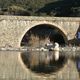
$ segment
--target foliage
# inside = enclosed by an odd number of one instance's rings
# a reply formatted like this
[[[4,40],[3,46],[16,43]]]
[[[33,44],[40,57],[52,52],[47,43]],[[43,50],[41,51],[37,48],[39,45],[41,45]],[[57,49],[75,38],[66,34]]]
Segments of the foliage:
[[[0,11],[1,9],[0,14],[6,14],[7,13],[9,15],[22,15],[26,16],[24,15],[28,16],[32,15],[33,16],[37,15],[38,16],[66,16],[64,17],[69,16],[75,16],[80,17],[80,1],[78,0],[0,0]]]

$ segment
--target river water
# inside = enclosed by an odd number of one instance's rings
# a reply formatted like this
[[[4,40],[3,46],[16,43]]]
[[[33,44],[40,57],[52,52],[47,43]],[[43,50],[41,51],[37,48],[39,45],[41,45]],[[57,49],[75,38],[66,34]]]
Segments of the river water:
[[[55,77],[54,78],[54,73],[50,75],[46,76],[43,75],[45,74],[41,75],[37,74],[33,72],[32,72],[26,68],[22,62],[22,60],[20,58],[20,52],[12,51],[0,51],[0,80],[38,80],[36,79],[41,80],[78,80],[79,78],[79,77],[76,66],[75,62],[71,60],[68,60],[63,68],[59,71],[55,73]]]

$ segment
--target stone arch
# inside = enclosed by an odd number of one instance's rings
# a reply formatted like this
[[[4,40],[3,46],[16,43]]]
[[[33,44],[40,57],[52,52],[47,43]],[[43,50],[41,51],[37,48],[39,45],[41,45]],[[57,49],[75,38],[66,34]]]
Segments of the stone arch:
[[[63,39],[64,41],[62,43],[66,44],[67,40],[65,33],[60,30],[61,29],[57,27],[50,24],[38,24],[40,25],[36,25],[29,29],[26,33],[22,39],[21,44],[21,46],[25,46],[40,47],[38,46],[34,46],[37,44],[34,44],[38,42],[39,43],[40,42],[40,44],[42,40],[44,42],[40,45],[43,46],[45,45],[43,45],[44,43],[45,38],[46,40],[46,36],[48,36],[50,30],[51,31],[52,31],[51,36],[49,37],[51,41],[51,38],[52,40],[53,42],[53,39],[50,37],[52,36],[53,37],[53,34],[54,36],[57,32],[57,34],[54,38],[57,39],[55,37],[57,36],[61,36],[59,38]],[[52,65],[53,67],[53,65],[57,67],[55,68],[53,68],[49,69],[49,68],[44,66],[45,62],[44,61],[39,63],[41,64],[39,65],[38,66],[39,62],[40,61],[34,59],[39,59],[38,56],[39,58],[38,52],[37,55],[35,54],[36,52],[34,53],[35,52],[30,52],[27,54],[21,54],[20,56],[23,62],[26,66],[28,68],[35,72],[36,72],[40,73],[40,70],[42,70],[41,73],[46,73],[46,74],[51,73],[57,71],[63,67],[65,62],[67,61],[64,56],[60,57],[60,58],[57,62],[53,60],[49,63],[51,67]],[[31,34],[34,34],[35,38],[34,36],[33,39],[36,41],[32,41],[34,42],[30,41],[32,42],[30,45],[26,45],[26,42],[28,43],[30,43],[26,41],[28,41],[26,38],[27,36],[28,38],[27,33],[31,39],[28,40],[31,40],[32,40],[31,36],[32,37]],[[40,31],[40,30],[43,32],[42,34]],[[23,42],[25,42],[25,44],[23,45]],[[39,38],[36,38],[37,35]],[[31,33],[29,32],[32,31]],[[38,40],[40,39],[41,41]],[[39,30],[39,34],[38,32]],[[55,34],[54,32],[55,30]],[[31,60],[32,58],[33,60]],[[58,30],[60,31],[57,31]]]
[[[63,35],[67,45],[68,40],[67,35],[67,33],[63,27],[58,25],[57,24],[44,21],[41,22],[37,23],[33,23],[33,25],[31,25],[26,28],[25,29],[23,32],[23,33],[20,38],[19,41],[19,46],[22,46],[20,44],[23,37],[26,33],[28,31],[32,28],[36,26],[46,24],[46,25],[50,25],[60,30],[62,34]]]

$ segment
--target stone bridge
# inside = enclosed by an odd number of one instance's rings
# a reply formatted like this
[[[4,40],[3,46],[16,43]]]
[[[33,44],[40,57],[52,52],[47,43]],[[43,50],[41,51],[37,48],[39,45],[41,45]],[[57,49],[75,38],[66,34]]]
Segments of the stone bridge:
[[[27,17],[13,16],[0,16],[0,31],[1,29],[0,34],[0,42],[1,46],[3,46],[7,44],[11,45],[12,46],[19,47],[22,39],[26,32],[32,28],[36,26],[43,25],[47,25],[54,28],[54,27],[60,30],[60,32],[62,32],[61,34],[66,38],[64,39],[71,40],[75,38],[75,34],[76,34],[79,28],[80,23],[80,19],[78,18],[71,18],[57,17],[34,17],[30,16],[32,17]]]
[[[40,27],[47,26],[52,28],[50,29],[52,29],[56,32],[60,33],[62,36],[66,44],[70,41],[75,39],[75,37],[78,31],[80,31],[80,18],[64,17],[44,17],[28,16],[2,16],[1,14],[0,19],[0,47],[6,47],[7,45],[12,47],[16,47],[16,48],[21,46],[21,42],[25,34],[30,30],[36,27]],[[26,68],[22,61],[20,57],[20,52],[2,52],[1,50],[0,55],[0,79],[3,80],[3,79],[6,80],[35,80],[39,79],[46,80],[79,80],[79,77],[78,72],[76,66],[76,62],[73,60],[67,60],[67,61],[63,68],[61,68],[61,70],[56,72],[55,74],[53,71],[53,74],[45,76],[40,75],[33,72],[32,72]]]

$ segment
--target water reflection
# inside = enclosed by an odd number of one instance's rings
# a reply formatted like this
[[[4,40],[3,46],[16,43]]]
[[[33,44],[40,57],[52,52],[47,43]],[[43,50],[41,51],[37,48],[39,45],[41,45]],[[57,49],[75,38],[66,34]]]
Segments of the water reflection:
[[[55,61],[53,57],[54,57],[55,56],[51,56],[52,58],[49,60],[47,60],[47,55],[49,52],[44,53],[46,52],[28,52],[30,53],[25,54],[27,53],[22,53],[21,56],[23,62],[26,66],[26,67],[34,72],[38,73],[42,73],[49,74],[60,70],[65,64],[67,60],[64,56],[60,56],[60,59],[57,61]],[[49,58],[49,55],[48,56]]]
[[[23,72],[23,70],[20,64],[19,63],[18,56],[19,52],[9,51],[0,51],[0,80],[4,80],[2,79],[7,80],[19,80],[26,79],[26,76],[27,74]],[[22,76],[21,77],[21,75],[22,75]]]

